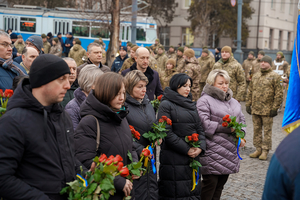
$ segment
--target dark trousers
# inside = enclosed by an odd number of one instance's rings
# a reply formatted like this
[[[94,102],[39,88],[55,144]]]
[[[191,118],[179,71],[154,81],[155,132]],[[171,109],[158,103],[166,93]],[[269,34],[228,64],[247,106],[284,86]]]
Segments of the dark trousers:
[[[202,179],[201,186],[201,200],[219,200],[221,196],[223,188],[228,179],[229,175],[202,175],[203,181]]]

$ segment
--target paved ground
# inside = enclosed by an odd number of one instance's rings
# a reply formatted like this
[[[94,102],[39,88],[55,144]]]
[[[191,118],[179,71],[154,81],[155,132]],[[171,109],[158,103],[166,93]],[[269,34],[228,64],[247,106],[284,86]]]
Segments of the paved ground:
[[[243,159],[241,162],[240,172],[236,174],[230,175],[228,181],[224,187],[221,199],[224,200],[257,200],[261,199],[262,194],[265,181],[266,174],[272,156],[274,152],[279,144],[283,139],[286,135],[282,132],[281,125],[282,124],[284,109],[274,119],[273,126],[272,145],[272,149],[269,154],[267,161],[262,161],[258,159],[249,158],[249,154],[255,151],[253,144],[253,134],[252,117],[246,113],[245,107],[245,103],[243,101],[242,104],[243,112],[245,115],[247,126],[247,130],[245,138],[247,142],[245,149],[241,150],[240,154]]]

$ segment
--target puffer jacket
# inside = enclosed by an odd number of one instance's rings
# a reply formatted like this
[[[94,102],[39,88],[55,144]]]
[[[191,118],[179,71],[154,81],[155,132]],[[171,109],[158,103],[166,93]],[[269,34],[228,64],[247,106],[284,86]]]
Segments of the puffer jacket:
[[[71,49],[70,48],[69,57],[74,59],[75,61],[77,66],[79,66],[83,64],[84,64],[84,60],[82,59],[86,56],[86,52],[85,50],[81,45],[77,44],[75,44]]]
[[[228,114],[228,115],[237,117],[237,122],[245,124],[245,118],[242,112],[241,107],[238,101],[232,98],[232,92],[229,88],[227,93],[226,93],[216,87],[207,84],[204,88],[202,94],[201,98],[197,102],[197,108],[205,133],[207,149],[206,154],[200,157],[200,162],[202,165],[202,174],[209,175],[207,174],[220,175],[238,173],[240,164],[237,154],[237,149],[235,143],[235,136],[231,133],[231,129],[229,128],[222,127],[223,117]],[[246,130],[245,128],[241,129],[245,132]]]
[[[83,102],[86,98],[86,96],[85,94],[80,87],[76,89],[73,94],[74,94],[74,98],[66,105],[65,110],[70,116],[70,117],[72,121],[74,130],[76,129],[81,119],[80,112],[80,107]]]
[[[127,116],[128,123],[134,127],[141,135],[140,140],[136,140],[135,144],[138,155],[140,155],[143,149],[150,145],[150,141],[142,136],[145,132],[151,131],[153,123],[157,122],[156,121],[156,117],[154,109],[150,102],[147,95],[146,95],[141,103],[132,97],[127,93],[126,102],[128,106],[129,112]],[[134,190],[135,194],[135,198],[139,200],[157,200],[158,198],[157,174],[154,174],[151,167],[150,171],[137,180],[134,180],[133,185]],[[153,155],[156,155],[155,151]]]
[[[190,146],[185,141],[185,137],[195,133],[199,134],[200,145],[202,150],[200,156],[204,154],[206,149],[205,134],[203,130],[199,116],[196,109],[196,103],[192,101],[191,94],[186,98],[167,87],[164,92],[164,95],[161,101],[158,111],[158,118],[165,116],[172,120],[172,126],[166,125],[167,132],[167,136],[162,144],[160,153],[159,186],[159,193],[160,199],[168,200],[173,199],[181,200],[194,199],[200,199],[201,187],[201,183],[196,186],[195,190],[191,191],[192,187],[192,169],[189,165],[192,159],[187,154],[190,148]],[[199,156],[194,159],[199,160]]]
[[[115,156],[120,155],[123,159],[124,166],[130,163],[130,161],[127,155],[128,151],[131,152],[134,162],[138,160],[130,129],[126,117],[129,111],[126,107],[118,113],[115,112],[106,105],[100,102],[95,96],[93,89],[83,103],[82,102],[80,113],[82,118],[75,131],[74,137],[75,145],[75,155],[81,163],[89,169],[92,163],[94,158],[102,153],[107,155],[108,158],[111,155]],[[123,191],[122,191],[126,182],[126,179],[118,175],[114,180],[114,184],[116,191],[116,193],[108,199],[110,200],[122,200],[125,196]],[[100,143],[98,151],[96,150],[97,124],[95,118],[87,115],[92,115],[96,117],[100,127]],[[134,193],[132,190],[132,195],[134,198]]]

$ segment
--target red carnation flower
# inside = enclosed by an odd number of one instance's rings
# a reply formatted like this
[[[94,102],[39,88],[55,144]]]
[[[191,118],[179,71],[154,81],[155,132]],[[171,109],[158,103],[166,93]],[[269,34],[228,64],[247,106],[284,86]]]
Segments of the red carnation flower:
[[[166,116],[162,116],[161,119],[164,119],[162,120],[167,121],[168,118]]]
[[[164,96],[162,95],[161,95],[156,98],[160,101],[162,100],[160,99]]]
[[[163,119],[159,119],[159,122],[162,123],[165,121]]]
[[[105,154],[102,154],[99,159],[99,162],[104,163],[102,162],[106,161],[107,157]]]
[[[230,117],[229,119],[228,117],[227,122],[230,123],[231,121]]]
[[[224,115],[223,120],[223,121],[227,121],[227,119]]]
[[[145,156],[146,157],[151,155],[150,150],[148,149],[143,149],[142,154],[141,152],[141,156]]]
[[[2,89],[0,89],[0,97],[4,97],[4,94]]]
[[[171,121],[168,117],[167,120],[167,124],[171,126],[172,124],[172,119]]]
[[[223,127],[227,127],[228,125],[228,123],[227,122],[223,122],[222,125]]]
[[[118,171],[120,171],[123,167],[124,166],[123,162],[119,162],[117,165],[118,167]]]
[[[113,160],[114,163],[122,162],[123,160],[123,159],[120,155],[116,155],[116,156]]]
[[[8,98],[12,96],[13,94],[13,90],[9,89],[6,89],[4,93],[4,97]]]
[[[127,167],[122,168],[120,171],[120,175],[123,177],[125,177],[129,176],[129,171]]]
[[[189,141],[192,141],[192,136],[187,136]]]
[[[200,135],[195,133],[193,135],[192,133],[192,138],[194,142],[197,142],[199,140],[198,136]]]

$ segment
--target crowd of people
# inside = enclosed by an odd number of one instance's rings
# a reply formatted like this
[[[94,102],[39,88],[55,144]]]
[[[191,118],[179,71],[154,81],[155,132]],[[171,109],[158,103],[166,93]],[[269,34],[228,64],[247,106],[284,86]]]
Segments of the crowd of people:
[[[254,127],[254,144],[256,151],[249,156],[265,161],[271,148],[272,123],[282,103],[284,88],[288,84],[290,68],[282,52],[278,52],[275,62],[261,50],[256,57],[252,51],[242,65],[234,59],[231,47],[216,48],[216,55],[204,47],[200,58],[196,58],[194,50],[188,46],[175,48],[171,46],[167,52],[157,39],[154,45],[147,47],[140,47],[129,42],[124,46],[120,44],[118,53],[111,67],[106,66],[104,44],[101,38],[88,45],[86,52],[81,46],[81,40],[72,37],[72,33],[67,33],[67,39],[63,41],[60,33],[54,38],[51,33],[40,36],[31,36],[24,42],[21,36],[14,33],[8,34],[0,30],[0,90],[14,89],[14,95],[9,99],[6,112],[0,119],[0,197],[7,199],[38,199],[65,200],[69,197],[59,194],[66,183],[76,179],[76,173],[86,172],[92,169],[93,159],[101,154],[122,156],[124,165],[131,163],[126,153],[131,152],[134,161],[140,160],[142,151],[151,143],[149,139],[143,137],[142,134],[152,130],[152,125],[164,116],[172,120],[172,124],[166,124],[167,135],[160,143],[159,180],[151,167],[147,174],[133,177],[133,182],[118,175],[113,182],[116,192],[110,199],[121,199],[130,195],[137,200],[150,199],[219,199],[230,174],[239,172],[240,162],[237,154],[235,129],[222,126],[224,115],[235,116],[237,122],[246,124],[240,101],[246,101],[247,113],[252,115]],[[202,178],[192,191],[193,170],[190,166],[191,159],[196,159],[203,165],[200,170]],[[200,147],[191,147],[184,138],[195,133],[198,134],[197,138],[200,142]],[[133,141],[129,125],[141,133],[140,139]],[[157,111],[150,102],[156,99],[163,94]],[[282,85],[282,77],[272,70],[282,70],[285,78]],[[242,138],[240,147],[245,146],[246,140]],[[156,149],[152,154],[156,158]],[[246,127],[241,130],[246,134]]]

